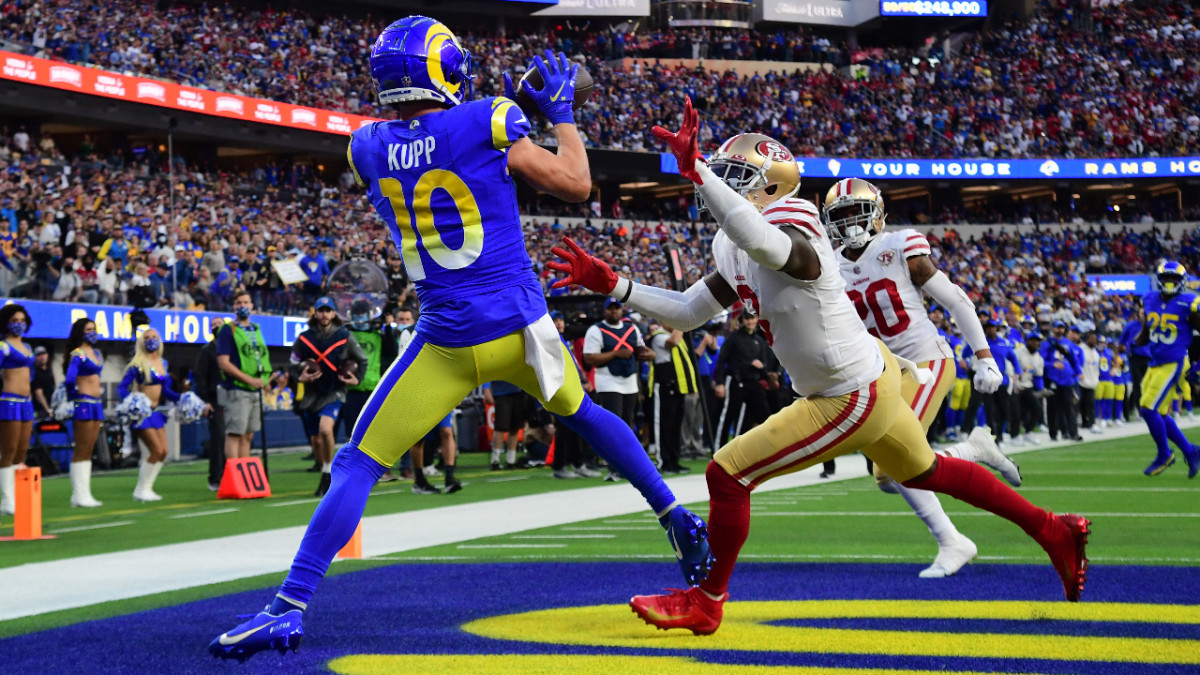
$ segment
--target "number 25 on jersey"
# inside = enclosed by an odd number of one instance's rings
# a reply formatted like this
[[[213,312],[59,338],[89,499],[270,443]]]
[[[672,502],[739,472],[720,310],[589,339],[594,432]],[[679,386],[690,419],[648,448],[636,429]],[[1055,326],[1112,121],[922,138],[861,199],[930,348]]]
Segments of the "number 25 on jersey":
[[[1177,314],[1151,312],[1147,314],[1148,330],[1150,341],[1165,344],[1173,344],[1178,336],[1178,323],[1180,318]]]

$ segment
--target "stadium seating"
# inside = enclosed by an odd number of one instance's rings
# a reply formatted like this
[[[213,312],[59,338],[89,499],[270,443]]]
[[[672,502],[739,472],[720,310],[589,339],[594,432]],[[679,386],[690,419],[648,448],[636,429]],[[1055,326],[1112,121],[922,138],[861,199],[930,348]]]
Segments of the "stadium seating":
[[[592,146],[655,152],[659,147],[648,131],[655,123],[671,124],[678,116],[684,92],[693,96],[702,112],[702,143],[709,148],[732,133],[753,130],[775,136],[801,155],[879,157],[1191,156],[1200,148],[1200,106],[1196,98],[1200,37],[1187,2],[1121,3],[1089,8],[1087,3],[1044,1],[1032,20],[1010,22],[970,37],[946,55],[939,42],[920,50],[894,46],[857,50],[801,31],[665,33],[607,26],[564,27],[545,33],[471,31],[469,26],[454,26],[475,55],[481,93],[499,94],[501,71],[520,69],[545,48],[563,49],[585,63],[595,78],[598,93],[577,120]],[[26,46],[27,52],[213,89],[332,110],[387,117],[391,112],[376,106],[362,54],[381,21],[222,6],[179,4],[164,10],[131,0],[105,0],[80,13],[72,0],[31,3],[8,0],[0,39]],[[655,57],[682,56],[779,60],[779,73],[759,77],[654,64]],[[793,72],[787,62],[806,61],[845,65],[852,60],[870,73],[860,80],[840,71]],[[638,57],[630,68],[622,66],[621,57]]]

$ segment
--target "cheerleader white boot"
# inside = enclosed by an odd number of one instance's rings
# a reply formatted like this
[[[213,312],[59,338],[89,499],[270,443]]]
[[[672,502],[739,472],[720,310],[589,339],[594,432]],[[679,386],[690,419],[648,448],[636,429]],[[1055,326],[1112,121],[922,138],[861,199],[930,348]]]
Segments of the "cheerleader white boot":
[[[137,485],[133,493],[133,500],[139,502],[148,502],[161,501],[162,497],[153,491],[153,485],[158,474],[161,470],[163,466],[164,462],[152,463],[145,459],[139,467],[139,476]]]
[[[74,507],[93,508],[102,506],[102,502],[95,499],[91,493],[90,488],[92,461],[71,462],[70,467],[70,479],[72,487],[72,495],[70,499],[70,505]]]
[[[10,467],[0,468],[0,515],[15,515],[15,466],[8,466]]]

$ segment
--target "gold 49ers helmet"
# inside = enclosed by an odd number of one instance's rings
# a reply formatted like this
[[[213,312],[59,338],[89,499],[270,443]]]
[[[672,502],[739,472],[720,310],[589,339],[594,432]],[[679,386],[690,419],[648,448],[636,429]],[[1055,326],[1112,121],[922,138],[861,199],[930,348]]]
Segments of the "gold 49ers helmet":
[[[761,212],[771,203],[795,194],[800,185],[799,167],[793,155],[783,144],[763,134],[747,133],[737,135],[725,141],[715,153],[708,158],[709,169],[733,189],[743,196]],[[696,196],[698,210],[702,213],[708,209],[698,190]]]
[[[822,211],[822,218],[832,244],[844,244],[853,249],[862,248],[885,228],[885,219],[884,202],[880,190],[867,181],[856,178],[847,178],[838,182],[828,191]]]

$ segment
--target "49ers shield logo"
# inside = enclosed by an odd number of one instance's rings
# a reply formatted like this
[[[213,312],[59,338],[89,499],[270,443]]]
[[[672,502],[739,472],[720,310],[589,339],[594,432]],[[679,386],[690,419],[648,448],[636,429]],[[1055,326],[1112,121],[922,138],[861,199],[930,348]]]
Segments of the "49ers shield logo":
[[[877,255],[877,260],[884,266],[889,266],[893,262],[894,258],[894,252],[890,250],[886,250]]]
[[[788,149],[781,144],[775,141],[761,141],[755,148],[759,154],[774,161],[789,161],[793,160],[793,156]]]

